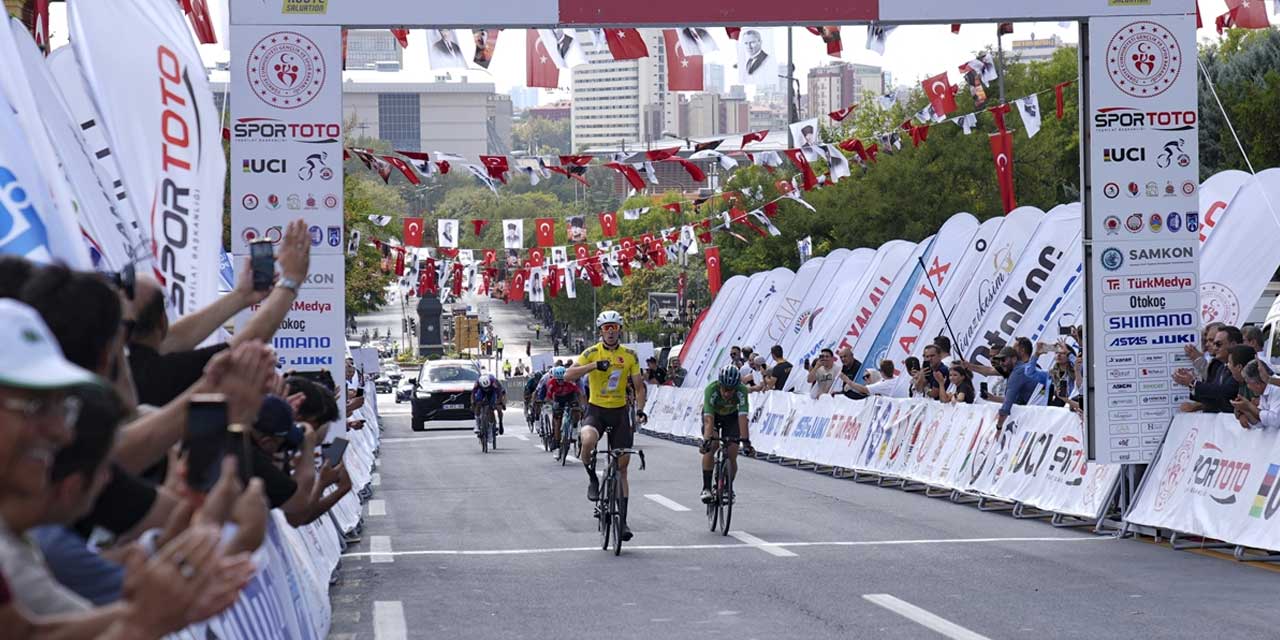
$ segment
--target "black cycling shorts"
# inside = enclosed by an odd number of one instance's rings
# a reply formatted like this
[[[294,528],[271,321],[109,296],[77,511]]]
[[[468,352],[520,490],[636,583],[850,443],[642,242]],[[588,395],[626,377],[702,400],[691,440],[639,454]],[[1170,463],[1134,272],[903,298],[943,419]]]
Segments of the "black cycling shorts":
[[[591,426],[608,435],[608,445],[610,449],[625,449],[632,448],[634,443],[634,432],[630,420],[629,409],[625,406],[617,408],[605,408],[592,404],[588,404],[586,414],[582,421],[582,426]]]
[[[713,425],[720,438],[725,438],[727,437],[736,438],[740,437],[739,420],[739,413],[735,413],[726,415],[716,414],[713,415]]]

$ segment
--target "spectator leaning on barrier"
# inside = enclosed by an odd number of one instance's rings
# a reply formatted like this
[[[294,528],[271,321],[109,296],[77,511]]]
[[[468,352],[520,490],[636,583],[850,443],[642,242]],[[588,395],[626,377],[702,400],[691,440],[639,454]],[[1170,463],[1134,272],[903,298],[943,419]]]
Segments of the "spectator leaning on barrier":
[[[1231,401],[1235,417],[1244,429],[1274,429],[1280,427],[1280,387],[1268,383],[1272,375],[1272,369],[1262,360],[1255,359],[1244,366],[1242,371],[1245,383],[1253,395],[1253,399],[1240,397]]]
[[[943,334],[935,337],[932,344],[938,349],[942,363],[947,367],[951,367],[955,360],[951,353],[952,345],[951,339]]]
[[[669,375],[669,380],[672,385],[678,387],[682,386],[684,380],[687,374],[687,370],[681,366],[680,360],[676,356],[669,359],[668,367]]]
[[[808,370],[807,381],[811,386],[809,394],[813,400],[829,393],[836,379],[838,371],[835,365],[833,352],[828,348],[823,348],[820,352],[818,360],[814,363],[804,362]]]
[[[864,399],[866,395],[853,389],[849,384],[854,382],[858,371],[862,368],[862,363],[854,357],[850,347],[843,347],[838,352],[838,356],[840,360],[840,368],[838,378],[840,385],[841,392],[847,397],[851,399]]]
[[[740,346],[735,345],[731,347],[730,353],[731,361],[735,366],[741,366],[744,360],[742,356],[742,351]]]
[[[1050,380],[1048,406],[1067,406],[1067,404],[1076,393],[1077,384],[1075,358],[1070,348],[1065,342],[1060,340],[1054,347],[1054,361],[1049,371]]]
[[[1030,340],[1024,337],[1017,337],[1014,342],[1014,347],[1004,347],[998,356],[1009,372],[1005,397],[997,418],[997,434],[1001,433],[1012,406],[1027,404],[1038,385],[1050,386],[1048,374],[1037,368],[1033,359],[1034,349]]]
[[[1190,399],[1182,404],[1180,409],[1185,412],[1223,413],[1232,411],[1230,401],[1238,394],[1239,384],[1232,375],[1228,365],[1232,348],[1240,344],[1242,336],[1239,328],[1222,325],[1217,331],[1210,345],[1214,348],[1214,359],[1209,363],[1203,381],[1197,381],[1197,376],[1189,369],[1177,369],[1172,375],[1173,381],[1190,389]]]
[[[903,360],[904,370],[909,379],[907,382],[908,388],[908,397],[923,397],[923,388],[919,385],[920,379],[921,366],[920,359],[914,356],[909,356]]]
[[[1225,325],[1220,322],[1212,322],[1206,325],[1202,333],[1201,349],[1197,349],[1195,345],[1189,344],[1184,347],[1184,351],[1190,361],[1196,380],[1208,380],[1208,368],[1214,359],[1216,352],[1216,348],[1213,344],[1218,331]]]
[[[1241,329],[1242,337],[1242,344],[1252,347],[1257,352],[1264,352],[1263,343],[1263,334],[1260,328],[1255,325],[1249,325]]]
[[[752,372],[752,383],[748,385],[749,390],[753,392],[762,391],[767,391],[773,388],[773,378],[770,370],[763,355],[758,354],[753,356],[752,360],[747,365]]]
[[[776,390],[783,390],[786,384],[788,378],[794,366],[785,359],[781,345],[773,345],[770,350],[771,355],[775,363],[770,373],[773,380],[773,384],[772,388]]]
[[[881,361],[879,365],[879,371],[882,377],[879,381],[865,385],[849,380],[847,376],[841,377],[847,389],[851,389],[866,396],[879,395],[890,397],[902,397],[897,391],[898,386],[895,377],[895,366],[891,360],[886,359]]]
[[[935,343],[925,346],[923,353],[924,357],[920,378],[924,395],[933,399],[940,399],[940,391],[948,382],[948,366],[943,363],[941,350]]]
[[[656,357],[650,356],[646,361],[646,366],[645,373],[646,382],[658,385],[663,385],[666,383],[668,374],[666,369],[659,366]]]
[[[962,364],[954,363],[948,371],[949,384],[939,389],[939,398],[942,402],[972,404],[975,398],[975,394],[970,370]]]

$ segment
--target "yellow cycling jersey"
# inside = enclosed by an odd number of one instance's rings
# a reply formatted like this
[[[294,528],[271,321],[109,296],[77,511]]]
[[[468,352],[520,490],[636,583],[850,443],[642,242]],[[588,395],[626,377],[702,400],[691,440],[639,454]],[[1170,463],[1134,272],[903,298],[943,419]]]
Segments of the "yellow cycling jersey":
[[[604,408],[620,408],[626,406],[627,382],[630,377],[640,374],[638,357],[634,351],[620,344],[614,349],[609,349],[601,342],[586,349],[578,358],[576,365],[593,364],[602,360],[610,363],[609,369],[604,371],[593,370],[587,374],[589,390],[589,403]]]

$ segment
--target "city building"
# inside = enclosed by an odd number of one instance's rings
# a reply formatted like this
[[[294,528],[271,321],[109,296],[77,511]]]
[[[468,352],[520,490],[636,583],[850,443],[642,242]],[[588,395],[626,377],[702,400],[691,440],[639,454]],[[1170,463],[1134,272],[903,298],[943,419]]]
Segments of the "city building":
[[[681,106],[681,135],[689,137],[703,137],[716,135],[723,132],[723,120],[721,110],[721,96],[716,93],[696,93],[688,96],[687,100],[683,100]]]
[[[720,101],[720,134],[745,133],[750,131],[750,106],[744,98],[722,97]]]
[[[1050,59],[1058,49],[1073,45],[1069,45],[1056,35],[1052,35],[1047,38],[1036,38],[1035,34],[1031,32],[1029,40],[1012,40],[1012,50],[1017,60],[1021,62],[1038,61],[1044,61]]]
[[[346,49],[346,70],[376,69],[379,63],[395,62],[397,69],[403,62],[403,50],[389,29],[355,29],[347,30],[345,39]]]
[[[560,100],[550,104],[537,106],[528,108],[526,112],[528,117],[539,118],[554,121],[567,121],[571,119],[572,107],[572,101],[568,100]]]
[[[866,99],[868,94],[873,96],[882,94],[884,90],[883,75],[881,67],[843,62],[834,62],[826,65],[810,69],[807,80],[807,99],[801,103],[806,106],[808,117],[823,115],[842,109]]]
[[[665,47],[661,30],[643,30],[650,56],[635,60],[614,60],[606,44],[584,43],[583,47],[588,63],[572,70],[572,105],[571,136],[573,149],[578,150],[589,147],[653,141],[661,138],[664,131],[679,132],[680,102],[667,86]]]
[[[728,97],[746,100],[746,93],[745,86],[736,83],[729,88]]]
[[[703,70],[704,72],[704,91],[722,95],[725,93],[725,68],[723,64],[704,62]]]
[[[515,111],[523,111],[538,105],[540,99],[539,88],[521,87],[512,87],[509,92]]]
[[[748,119],[749,124],[748,131],[774,130],[785,130],[787,123],[787,111],[785,105],[779,104],[750,104],[749,109]]]

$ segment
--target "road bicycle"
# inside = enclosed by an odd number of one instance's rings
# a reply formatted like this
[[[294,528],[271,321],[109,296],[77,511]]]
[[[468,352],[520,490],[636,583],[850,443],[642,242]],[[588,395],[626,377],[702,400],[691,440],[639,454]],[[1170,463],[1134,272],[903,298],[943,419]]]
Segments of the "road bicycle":
[[[531,397],[527,397],[524,404],[524,413],[530,433],[534,433],[539,419],[539,416],[537,408],[537,403],[533,401]]]
[[[722,536],[727,536],[732,516],[735,499],[733,488],[733,477],[729,464],[728,448],[742,441],[737,437],[714,438],[706,440],[707,443],[720,442],[721,446],[717,447],[713,457],[712,498],[706,505],[706,511],[710,531],[715,532],[719,526]]]
[[[624,455],[635,454],[639,457],[641,470],[645,470],[645,458],[642,450],[630,448],[628,449],[612,449],[607,452],[609,462],[601,483],[595,510],[603,550],[609,550],[611,545],[615,556],[620,555],[622,545],[621,530],[623,519],[622,510],[622,486],[618,464],[619,458]]]
[[[496,420],[494,416],[494,409],[491,407],[483,407],[480,414],[477,418],[478,424],[480,428],[478,436],[482,449],[482,453],[486,453],[491,449],[496,450]]]
[[[560,429],[559,455],[562,466],[566,466],[570,444],[574,445],[575,457],[580,457],[580,442],[577,436],[578,420],[575,414],[577,410],[575,406],[569,405],[562,409],[562,417]]]
[[[542,403],[542,407],[539,419],[538,434],[546,452],[551,452],[558,444],[554,442],[552,426],[554,417],[553,414],[552,401],[549,399]]]

